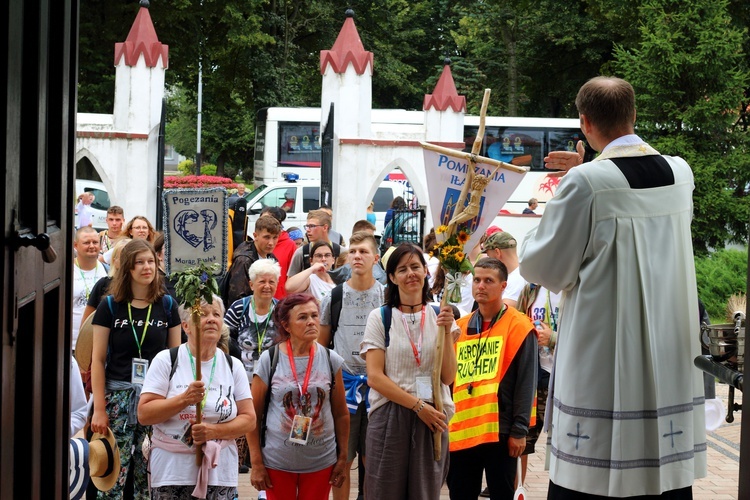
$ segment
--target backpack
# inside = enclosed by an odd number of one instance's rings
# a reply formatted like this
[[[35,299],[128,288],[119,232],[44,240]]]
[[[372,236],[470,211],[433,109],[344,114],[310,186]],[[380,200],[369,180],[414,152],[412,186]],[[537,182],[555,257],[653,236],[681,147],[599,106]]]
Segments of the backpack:
[[[311,266],[310,257],[310,244],[308,243],[303,246],[303,265],[302,270],[309,268]],[[334,261],[339,257],[341,248],[339,244],[331,242],[333,253]]]
[[[517,301],[516,309],[530,317],[531,318],[530,309],[535,301],[540,288],[538,284],[532,283],[527,283],[522,290]]]
[[[260,441],[261,447],[265,447],[265,436],[267,428],[267,417],[271,396],[271,390],[272,382],[278,362],[279,356],[279,348],[278,344],[275,344],[268,349],[268,351],[271,358],[271,363],[269,375],[269,380],[265,396],[264,411],[261,419],[260,428]],[[331,400],[332,394],[335,387],[335,375],[332,363],[329,349],[323,346],[322,346],[326,354],[330,370],[331,384],[329,394],[329,401]]]
[[[386,349],[389,346],[390,338],[389,332],[390,330],[392,319],[392,307],[387,305],[380,306],[381,317],[385,330],[385,345]],[[440,306],[431,303],[431,306],[435,312],[437,316],[440,312]]]
[[[343,284],[338,284],[331,290],[331,311],[330,332],[330,336],[328,348],[333,350],[334,344],[333,339],[338,327],[342,307],[343,291]]]
[[[232,240],[233,249],[236,249],[239,244],[247,239],[247,219],[246,215],[247,209],[247,199],[240,197],[231,208],[230,219],[232,235],[233,239]]]
[[[178,353],[180,346],[169,348],[171,363],[171,368],[169,376],[169,380],[172,379],[177,367],[177,361]],[[228,353],[224,353],[225,356],[230,367],[230,372],[233,368],[233,361],[232,356]]]

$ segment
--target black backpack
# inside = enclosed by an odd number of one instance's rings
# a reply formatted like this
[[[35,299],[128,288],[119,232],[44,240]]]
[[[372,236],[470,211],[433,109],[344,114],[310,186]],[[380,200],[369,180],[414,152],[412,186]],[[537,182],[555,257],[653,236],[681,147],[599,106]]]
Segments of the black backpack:
[[[334,335],[337,330],[342,307],[343,293],[343,284],[338,284],[331,290],[331,311],[330,332],[330,336],[328,348],[333,350],[334,344]]]
[[[234,204],[232,208],[234,212],[231,218],[231,228],[233,239],[233,249],[237,249],[238,245],[247,239],[247,199],[240,197]]]
[[[311,266],[310,257],[310,246],[312,246],[308,243],[303,246],[303,270],[308,268]],[[331,242],[333,253],[334,261],[339,258],[341,248],[339,244]]]

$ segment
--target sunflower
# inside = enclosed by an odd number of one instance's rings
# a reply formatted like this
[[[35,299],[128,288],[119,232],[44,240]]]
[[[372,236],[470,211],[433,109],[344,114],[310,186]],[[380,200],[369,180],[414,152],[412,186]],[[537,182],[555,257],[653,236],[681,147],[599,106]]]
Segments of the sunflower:
[[[465,256],[464,252],[460,251],[459,251],[455,253],[454,256],[457,262],[461,262],[464,260]]]
[[[470,236],[470,235],[463,230],[458,233],[457,239],[459,243],[464,244],[469,240]]]

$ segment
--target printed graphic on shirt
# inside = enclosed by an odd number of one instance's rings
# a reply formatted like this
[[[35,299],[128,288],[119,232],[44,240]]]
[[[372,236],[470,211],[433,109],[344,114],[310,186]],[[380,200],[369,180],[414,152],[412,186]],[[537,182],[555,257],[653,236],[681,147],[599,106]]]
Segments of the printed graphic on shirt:
[[[324,431],[328,412],[321,412],[328,394],[325,388],[330,384],[327,376],[311,372],[309,386],[307,391],[302,398],[298,389],[293,389],[286,392],[283,397],[283,411],[280,426],[281,432],[285,435],[289,435],[293,427],[294,417],[298,415],[311,418],[312,421],[308,443],[316,438],[323,438]],[[296,387],[296,381],[290,376],[276,372],[282,387]]]

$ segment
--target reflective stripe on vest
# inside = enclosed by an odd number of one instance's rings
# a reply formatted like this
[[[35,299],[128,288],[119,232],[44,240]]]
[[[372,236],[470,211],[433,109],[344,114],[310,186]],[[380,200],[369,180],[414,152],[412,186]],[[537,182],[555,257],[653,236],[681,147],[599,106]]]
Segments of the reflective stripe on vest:
[[[513,309],[506,312],[490,331],[482,332],[481,338],[477,335],[466,335],[471,316],[462,318],[457,322],[461,329],[461,334],[455,345],[457,361],[457,373],[454,383],[453,396],[456,412],[449,424],[450,452],[471,448],[480,444],[498,442],[500,433],[499,424],[500,418],[498,397],[500,382],[532,326],[526,317]],[[530,427],[536,424],[536,402],[533,404]],[[526,321],[516,321],[520,316]],[[508,366],[503,366],[503,360]]]

